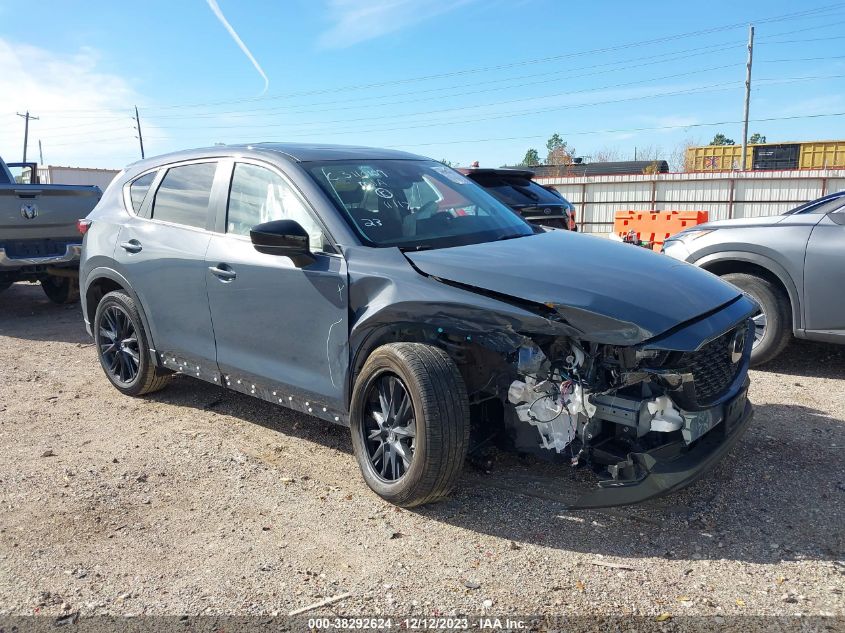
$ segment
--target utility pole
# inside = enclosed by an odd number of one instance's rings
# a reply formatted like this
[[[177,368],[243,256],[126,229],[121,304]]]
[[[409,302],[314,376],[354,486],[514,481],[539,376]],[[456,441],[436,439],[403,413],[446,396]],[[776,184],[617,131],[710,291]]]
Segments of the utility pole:
[[[139,143],[140,143],[141,158],[144,160],[145,156],[142,133],[140,121],[139,114],[137,106],[135,106],[135,117],[136,127],[138,134]]]
[[[39,151],[40,165],[44,165],[43,156],[42,143],[40,139],[39,139],[38,143]]]
[[[31,115],[27,110],[25,114],[17,113],[17,115],[25,119],[25,131],[23,151],[23,158],[22,162],[26,163],[27,156],[28,134],[29,120],[37,120],[39,118]]]
[[[749,24],[748,52],[746,70],[745,93],[742,143],[741,168],[743,171],[747,169],[747,151],[748,129],[750,101],[751,80],[753,55],[754,26]]]

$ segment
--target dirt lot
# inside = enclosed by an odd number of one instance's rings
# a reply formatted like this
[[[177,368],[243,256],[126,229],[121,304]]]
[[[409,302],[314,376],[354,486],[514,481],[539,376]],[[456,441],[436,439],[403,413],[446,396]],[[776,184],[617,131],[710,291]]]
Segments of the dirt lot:
[[[348,431],[180,376],[165,391],[145,399],[126,398],[109,386],[98,365],[78,307],[50,305],[38,287],[17,284],[0,298],[0,614],[122,614],[283,613],[347,591],[353,595],[334,607],[343,614],[517,613],[522,614],[845,614],[845,349],[798,342],[770,367],[753,372],[751,396],[757,407],[754,424],[732,455],[707,477],[683,492],[633,509],[569,513],[563,503],[504,490],[533,471],[509,458],[495,462],[488,473],[467,466],[460,487],[449,501],[408,512],[381,502],[364,486],[353,458]],[[571,472],[560,470],[562,490],[572,479]]]

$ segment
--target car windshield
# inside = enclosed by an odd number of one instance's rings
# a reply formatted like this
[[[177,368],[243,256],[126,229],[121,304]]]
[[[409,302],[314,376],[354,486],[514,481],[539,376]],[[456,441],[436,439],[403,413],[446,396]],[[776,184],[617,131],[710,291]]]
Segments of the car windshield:
[[[489,191],[496,197],[504,203],[513,206],[528,207],[543,206],[558,206],[566,204],[561,196],[555,194],[533,181],[528,177],[516,174],[505,174],[493,172],[481,172],[471,175],[472,179]]]
[[[838,192],[806,203],[796,208],[786,212],[782,215],[789,215],[811,213],[826,213],[836,208],[845,201],[845,192]]]
[[[536,231],[518,215],[461,174],[436,161],[392,160],[355,160],[305,163],[305,168],[367,245],[378,247],[423,248],[437,248],[492,241],[532,235]]]

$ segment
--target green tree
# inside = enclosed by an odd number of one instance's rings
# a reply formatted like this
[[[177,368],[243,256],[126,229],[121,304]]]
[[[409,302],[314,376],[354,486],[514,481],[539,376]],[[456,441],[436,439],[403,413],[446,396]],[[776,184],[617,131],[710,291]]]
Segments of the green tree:
[[[535,166],[540,164],[540,160],[539,153],[535,148],[531,148],[526,151],[525,155],[520,164],[523,166]]]
[[[754,133],[749,137],[748,144],[761,144],[766,143],[766,136],[762,135],[758,133]]]
[[[546,160],[546,164],[553,165],[568,165],[572,163],[572,159],[573,149],[569,148],[567,142],[564,141],[558,133],[554,133],[549,139],[546,144],[548,152]]]
[[[721,133],[717,133],[712,140],[709,145],[713,146],[722,145],[734,145],[736,144],[734,140],[727,137]]]

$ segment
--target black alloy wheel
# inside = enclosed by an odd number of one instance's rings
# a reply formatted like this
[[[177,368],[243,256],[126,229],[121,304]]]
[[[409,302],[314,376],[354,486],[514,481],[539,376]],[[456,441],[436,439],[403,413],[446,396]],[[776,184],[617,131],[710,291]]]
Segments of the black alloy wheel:
[[[136,330],[129,315],[118,305],[110,305],[101,313],[97,328],[97,342],[99,351],[103,360],[103,366],[114,381],[124,385],[129,385],[134,381],[138,374],[140,366],[140,352]]]
[[[378,377],[370,386],[364,402],[363,423],[360,428],[367,451],[368,457],[376,475],[382,480],[388,482],[395,482],[402,478],[411,467],[416,445],[416,424],[413,403],[407,388],[399,377],[386,371]]]

